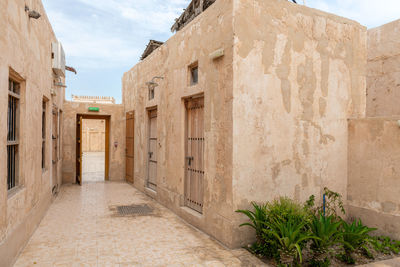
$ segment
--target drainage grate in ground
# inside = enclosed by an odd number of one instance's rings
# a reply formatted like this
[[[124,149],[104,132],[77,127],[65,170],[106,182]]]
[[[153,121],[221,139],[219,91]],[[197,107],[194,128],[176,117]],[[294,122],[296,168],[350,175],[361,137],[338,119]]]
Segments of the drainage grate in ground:
[[[121,206],[117,206],[117,210],[118,214],[123,216],[132,215],[150,215],[153,211],[153,209],[147,205],[145,204],[143,205],[137,205]]]

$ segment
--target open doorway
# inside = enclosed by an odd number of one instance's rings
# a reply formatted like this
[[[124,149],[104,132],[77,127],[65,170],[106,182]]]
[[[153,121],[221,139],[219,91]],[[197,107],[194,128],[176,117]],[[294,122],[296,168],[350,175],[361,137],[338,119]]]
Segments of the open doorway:
[[[82,124],[82,182],[100,182],[105,180],[105,120],[101,119],[83,119]]]
[[[76,181],[80,184],[88,182],[100,182],[108,180],[109,150],[109,116],[83,115],[77,115],[77,134],[76,153],[77,157],[76,174]]]

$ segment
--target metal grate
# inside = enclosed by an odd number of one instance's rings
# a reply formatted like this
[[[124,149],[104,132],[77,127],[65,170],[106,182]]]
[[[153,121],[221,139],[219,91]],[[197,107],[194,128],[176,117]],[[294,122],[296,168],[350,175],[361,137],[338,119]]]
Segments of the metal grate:
[[[123,216],[132,215],[150,215],[153,211],[153,209],[147,205],[145,204],[143,205],[137,205],[121,206],[117,206],[117,210],[118,214]]]
[[[18,185],[18,163],[19,155],[18,157],[19,139],[19,110],[20,88],[20,84],[12,79],[9,79],[8,98],[7,126],[7,179],[8,191]]]

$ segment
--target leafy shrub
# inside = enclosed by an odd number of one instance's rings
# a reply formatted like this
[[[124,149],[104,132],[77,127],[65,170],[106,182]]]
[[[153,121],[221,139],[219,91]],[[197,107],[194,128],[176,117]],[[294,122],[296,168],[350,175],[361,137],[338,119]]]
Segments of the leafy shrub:
[[[303,205],[287,197],[282,197],[277,200],[275,200],[266,204],[267,219],[271,222],[274,220],[283,221],[288,221],[290,220],[297,223],[304,222],[309,222],[311,218],[311,214],[305,209]]]
[[[321,214],[318,216],[314,215],[312,220],[310,224],[310,228],[313,235],[314,236],[318,237],[318,239],[312,239],[311,247],[313,254],[313,260],[314,264],[311,264],[314,266],[325,266],[327,259],[329,248],[338,243],[342,242],[343,234],[341,230],[340,231],[341,222],[336,221],[335,216],[333,215],[326,217]],[[318,262],[321,264],[319,265]]]
[[[302,251],[301,244],[305,241],[312,239],[317,239],[317,237],[313,236],[308,232],[304,230],[306,223],[305,221],[301,222],[293,218],[287,219],[289,220],[275,219],[270,222],[265,223],[268,228],[262,230],[267,234],[272,235],[279,245],[280,261],[283,264],[287,264],[292,265],[295,263],[302,262]]]

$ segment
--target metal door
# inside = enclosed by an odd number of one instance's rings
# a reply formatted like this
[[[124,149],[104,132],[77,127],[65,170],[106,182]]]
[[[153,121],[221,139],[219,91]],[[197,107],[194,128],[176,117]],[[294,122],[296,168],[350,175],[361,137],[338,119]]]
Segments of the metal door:
[[[58,109],[55,105],[52,110],[52,189],[54,193],[55,188],[57,185],[58,181],[57,177],[58,173],[57,162],[58,164],[58,140],[59,136],[58,129]]]
[[[186,134],[185,177],[185,205],[201,213],[203,208],[203,198],[204,176],[204,140],[205,142],[204,133],[204,99],[203,97],[197,98],[186,101]]]
[[[126,181],[130,183],[134,183],[134,113],[133,111],[126,113]]]
[[[157,111],[156,109],[148,111],[149,120],[148,143],[148,174],[147,187],[153,190],[157,190]]]
[[[82,183],[82,176],[81,178],[82,170],[82,129],[81,131],[82,123],[82,116],[78,115],[77,118],[76,137],[77,138],[76,143],[76,181],[80,186]]]

